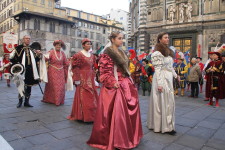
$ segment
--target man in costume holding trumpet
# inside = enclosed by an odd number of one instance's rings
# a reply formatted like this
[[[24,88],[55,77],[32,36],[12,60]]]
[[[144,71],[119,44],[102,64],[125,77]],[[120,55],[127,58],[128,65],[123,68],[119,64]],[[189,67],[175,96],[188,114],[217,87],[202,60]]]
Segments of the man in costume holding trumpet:
[[[39,83],[39,75],[37,62],[41,61],[40,60],[41,52],[37,47],[36,50],[30,46],[30,36],[26,35],[23,38],[23,44],[20,45],[16,47],[14,51],[10,54],[10,61],[11,61],[13,65],[11,66],[18,64],[23,66],[24,71],[22,74],[22,75],[24,78],[24,94],[20,92],[19,97],[19,103],[17,104],[17,108],[21,107],[23,102],[23,98],[25,97],[24,106],[27,107],[32,107],[34,106],[30,105],[29,101],[31,93],[31,89],[33,85],[35,85]],[[13,71],[12,74],[14,74]]]

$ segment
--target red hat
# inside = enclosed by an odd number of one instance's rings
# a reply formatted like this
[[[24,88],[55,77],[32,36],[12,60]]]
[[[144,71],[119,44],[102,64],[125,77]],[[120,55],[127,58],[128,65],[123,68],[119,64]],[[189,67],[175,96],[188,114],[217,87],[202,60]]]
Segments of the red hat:
[[[61,44],[61,47],[64,47],[65,45],[63,41],[61,40],[56,40],[53,42],[53,46],[58,45],[56,44]]]
[[[90,39],[86,38],[84,38],[81,43],[82,43],[82,45],[86,42],[91,42]]]
[[[208,52],[208,54],[214,54],[214,52]]]
[[[134,49],[130,49],[129,52],[131,54],[129,58],[130,59],[134,59],[136,57],[136,53]]]
[[[208,52],[208,54],[215,54],[219,57],[217,58],[221,60],[221,53],[217,52]]]

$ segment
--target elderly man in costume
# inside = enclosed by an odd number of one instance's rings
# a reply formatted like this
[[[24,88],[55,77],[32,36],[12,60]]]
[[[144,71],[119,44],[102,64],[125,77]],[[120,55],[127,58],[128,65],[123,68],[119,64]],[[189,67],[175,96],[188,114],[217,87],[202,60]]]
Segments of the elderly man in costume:
[[[34,106],[30,105],[29,101],[31,93],[32,86],[39,83],[39,77],[37,61],[38,63],[40,60],[41,53],[40,50],[34,50],[34,49],[30,47],[30,36],[26,35],[23,38],[23,44],[17,46],[10,56],[10,60],[14,66],[14,64],[21,64],[24,68],[25,72],[21,75],[24,76],[24,95],[20,93],[18,99],[19,97],[19,103],[17,104],[17,108],[21,107],[23,102],[23,97],[25,97],[24,107],[32,107]]]

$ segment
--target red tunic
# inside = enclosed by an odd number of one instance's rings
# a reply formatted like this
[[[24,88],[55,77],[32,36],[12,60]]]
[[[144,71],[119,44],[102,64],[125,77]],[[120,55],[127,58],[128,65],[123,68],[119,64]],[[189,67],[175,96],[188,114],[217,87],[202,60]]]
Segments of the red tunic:
[[[222,62],[221,67],[220,65],[221,73],[221,77],[222,75],[221,81],[222,79],[221,83],[224,87],[225,83],[225,62]],[[222,91],[222,95],[221,99],[224,99],[225,97],[225,91],[223,88]]]
[[[10,72],[10,64],[9,66],[10,61],[5,59],[3,61],[3,66],[7,66],[8,67],[4,67],[4,74],[9,74]]]
[[[106,54],[102,54],[99,62],[100,66],[100,80],[103,85],[101,88],[99,100],[97,110],[96,116],[91,136],[87,144],[93,147],[106,150],[112,150],[116,148],[123,149],[132,149],[138,145],[143,135],[141,122],[139,102],[138,97],[138,93],[136,88],[134,84],[132,83],[130,78],[123,76],[119,69],[117,70],[118,76],[118,82],[120,86],[118,89],[114,89],[114,84],[117,82],[114,76],[114,63],[110,57]]]
[[[68,119],[73,120],[81,120],[85,122],[90,122],[94,121],[95,115],[96,114],[98,95],[95,86],[94,77],[95,79],[94,63],[95,65],[95,56],[93,55],[89,56],[91,57],[86,57],[81,51],[73,56],[72,70],[73,72],[73,81],[80,81],[80,84],[77,85],[76,88],[72,110],[71,115],[67,117]]]
[[[68,65],[66,57],[64,53],[64,52],[61,51],[62,55],[61,60],[60,57],[60,52],[56,50],[57,58],[53,49],[52,51],[51,49],[48,61],[48,83],[46,83],[44,94],[44,96],[42,102],[52,103],[56,105],[64,104],[65,96],[65,87],[67,71]],[[58,60],[59,58],[60,60]]]
[[[221,72],[221,68],[220,68],[222,61],[220,60],[216,61],[211,61],[205,69],[206,75],[206,96],[207,98],[211,98],[215,97],[216,99],[220,99],[224,96],[221,95],[223,94],[222,92],[222,88],[223,84],[222,86],[221,74],[222,76]],[[215,72],[212,72],[214,73],[208,71],[208,69],[211,69],[209,68],[214,68]]]
[[[199,65],[201,71],[203,71],[204,67],[204,64],[200,62]]]

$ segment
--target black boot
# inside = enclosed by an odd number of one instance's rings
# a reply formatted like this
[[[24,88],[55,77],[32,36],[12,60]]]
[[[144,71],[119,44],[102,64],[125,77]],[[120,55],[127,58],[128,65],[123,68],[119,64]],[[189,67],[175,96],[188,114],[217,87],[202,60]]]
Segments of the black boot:
[[[145,91],[143,89],[143,96],[145,96]]]
[[[31,97],[27,96],[29,97],[25,97],[24,107],[33,107],[33,106],[29,104],[29,98]]]
[[[23,98],[19,98],[19,101],[17,105],[17,108],[20,108],[21,107],[23,102]]]

